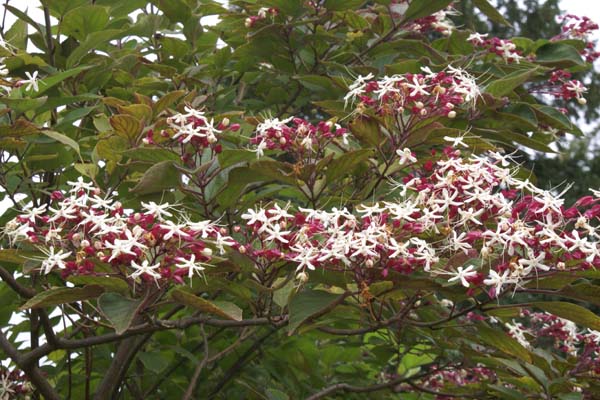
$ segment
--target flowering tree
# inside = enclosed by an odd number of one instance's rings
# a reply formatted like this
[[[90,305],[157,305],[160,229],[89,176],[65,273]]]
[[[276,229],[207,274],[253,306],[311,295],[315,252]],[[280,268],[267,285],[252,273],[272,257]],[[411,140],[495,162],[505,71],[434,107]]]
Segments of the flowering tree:
[[[594,399],[599,393],[600,318],[593,311],[598,301],[600,191],[593,190],[574,204],[565,204],[563,187],[548,192],[535,186],[535,177],[510,156],[517,147],[545,153],[559,132],[580,134],[563,110],[543,102],[585,104],[586,87],[571,74],[585,70],[599,56],[586,36],[598,27],[586,18],[565,16],[564,29],[551,39],[501,38],[456,28],[451,20],[456,12],[449,0],[423,1],[231,1],[229,10],[210,0],[98,1],[44,0],[44,24],[7,4],[4,8],[19,20],[3,33],[0,185],[11,208],[2,215],[0,345],[5,361],[0,370],[0,398],[248,398],[395,398],[495,398]],[[507,23],[486,0],[472,1],[493,22]],[[202,26],[202,16],[219,16],[216,26]]]

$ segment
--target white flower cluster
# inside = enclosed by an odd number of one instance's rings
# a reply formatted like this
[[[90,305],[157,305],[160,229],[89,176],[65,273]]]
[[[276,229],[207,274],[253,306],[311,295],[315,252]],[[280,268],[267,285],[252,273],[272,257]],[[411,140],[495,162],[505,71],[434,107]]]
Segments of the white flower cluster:
[[[224,230],[211,221],[193,222],[187,219],[173,220],[173,206],[168,203],[158,204],[154,202],[142,203],[142,211],[124,210],[121,204],[110,196],[102,196],[101,191],[80,177],[77,181],[67,181],[71,188],[66,195],[60,192],[53,192],[54,201],[51,206],[30,207],[5,226],[4,233],[12,244],[23,242],[31,243],[43,253],[40,270],[44,275],[59,269],[64,274],[95,274],[96,265],[98,261],[110,264],[120,273],[125,270],[124,276],[136,280],[141,277],[151,278],[155,281],[162,279],[172,279],[181,284],[181,275],[190,278],[204,270],[213,253],[209,244],[224,254],[225,246],[235,245],[233,239],[225,234]]]
[[[565,210],[561,196],[538,188],[526,180],[515,178],[516,170],[507,169],[510,157],[492,151],[484,156],[474,156],[466,161],[456,156],[439,160],[431,174],[416,177],[398,185],[400,200],[356,206],[356,215],[346,208],[330,210],[300,209],[301,219],[277,210],[250,210],[242,218],[261,235],[262,248],[277,249],[277,254],[297,264],[297,270],[338,267],[347,269],[358,268],[377,268],[385,274],[391,269],[409,273],[419,268],[435,277],[447,277],[447,281],[469,288],[485,285],[492,295],[497,296],[509,285],[516,289],[545,273],[572,268],[587,268],[600,262],[599,235],[590,222],[600,211],[597,207],[581,213],[576,208]],[[449,260],[459,256],[472,259],[464,266],[448,267]],[[598,202],[598,198],[589,197],[590,205]]]
[[[168,126],[176,132],[172,139],[177,139],[182,143],[187,143],[196,138],[206,142],[212,144],[217,142],[217,134],[222,132],[215,127],[214,119],[211,118],[210,120],[206,117],[204,112],[185,106],[185,113],[179,113],[168,118],[167,119]]]

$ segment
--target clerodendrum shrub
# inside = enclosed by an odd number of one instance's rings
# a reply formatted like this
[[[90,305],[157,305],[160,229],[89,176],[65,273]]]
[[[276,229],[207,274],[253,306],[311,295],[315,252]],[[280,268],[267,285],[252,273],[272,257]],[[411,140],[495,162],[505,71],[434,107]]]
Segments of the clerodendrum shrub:
[[[0,398],[262,398],[497,398],[592,399],[600,396],[600,318],[593,312],[598,302],[600,192],[595,190],[571,205],[561,198],[567,188],[538,189],[534,175],[520,166],[516,150],[551,151],[551,142],[564,133],[580,134],[563,109],[567,101],[583,107],[587,88],[571,74],[585,70],[599,56],[586,36],[598,27],[587,18],[565,17],[563,30],[552,39],[500,38],[456,28],[451,1],[290,1],[231,1],[228,9],[209,0],[133,1],[42,1],[47,27],[8,5],[4,6],[19,20],[2,34],[1,150],[0,183],[11,206],[2,217],[0,344],[5,361],[0,370]],[[472,2],[494,22],[507,22],[486,0]],[[207,28],[199,22],[207,15],[217,15],[220,22]]]

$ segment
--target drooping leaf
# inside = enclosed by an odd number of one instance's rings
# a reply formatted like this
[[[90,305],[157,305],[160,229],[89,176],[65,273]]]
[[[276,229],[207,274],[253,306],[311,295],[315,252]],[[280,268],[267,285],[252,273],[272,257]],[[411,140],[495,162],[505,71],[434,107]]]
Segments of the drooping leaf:
[[[435,13],[447,7],[453,0],[429,0],[427,1],[412,1],[410,4],[403,17],[403,22],[407,22],[416,19],[426,17]]]
[[[486,0],[473,0],[473,4],[484,14],[491,20],[496,23],[505,25],[510,27],[513,25],[507,20],[506,20],[498,10]]]
[[[242,309],[230,302],[224,301],[209,301],[181,289],[176,289],[171,293],[171,297],[176,301],[182,304],[195,308],[208,314],[215,315],[225,319],[240,321],[242,320]]]
[[[43,130],[42,133],[46,136],[51,138],[57,141],[70,147],[76,151],[79,156],[80,154],[80,149],[79,145],[76,141],[65,135],[59,132],[51,131],[47,130]]]
[[[527,350],[517,341],[505,332],[482,325],[477,325],[477,336],[482,342],[518,359],[527,362],[532,362],[531,356]]]
[[[76,285],[88,285],[99,286],[105,289],[106,292],[115,292],[123,294],[127,294],[129,291],[129,285],[122,279],[117,278],[113,277],[104,276],[82,275],[72,275],[67,280],[72,283]]]
[[[101,286],[95,285],[89,285],[82,288],[75,288],[63,287],[46,290],[37,294],[20,307],[21,310],[41,308],[54,306],[62,304],[87,300],[96,298],[102,294],[104,290]]]
[[[325,312],[336,302],[340,300],[340,295],[332,294],[324,291],[316,290],[304,290],[293,297],[289,303],[289,318],[288,333],[291,335],[305,322],[312,318],[315,318],[321,315]]]
[[[173,161],[163,161],[151,166],[144,174],[136,185],[131,191],[140,195],[144,195],[161,192],[164,190],[173,188],[178,186],[180,182],[181,176]]]
[[[117,334],[121,334],[129,328],[133,322],[137,314],[141,301],[128,298],[120,294],[112,292],[102,294],[98,300],[98,306],[100,310],[111,323]]]
[[[532,305],[557,316],[571,321],[579,325],[590,328],[594,330],[600,330],[600,318],[596,314],[589,310],[573,303],[545,301],[546,302],[538,302],[532,303]]]

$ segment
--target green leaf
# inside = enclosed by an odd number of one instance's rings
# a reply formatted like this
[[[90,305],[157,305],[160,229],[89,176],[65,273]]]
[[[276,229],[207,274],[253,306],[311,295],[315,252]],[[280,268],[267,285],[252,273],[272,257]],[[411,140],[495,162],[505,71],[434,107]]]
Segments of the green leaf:
[[[176,288],[171,294],[171,297],[176,301],[180,303],[197,309],[205,313],[218,316],[230,320],[242,321],[242,309],[233,303],[225,301],[209,301],[194,295],[180,288]]]
[[[111,125],[114,130],[118,135],[127,139],[132,143],[137,139],[142,130],[142,125],[139,120],[131,115],[123,114],[112,115],[109,120]]]
[[[117,293],[109,292],[103,294],[98,300],[98,306],[100,310],[111,323],[117,334],[121,334],[127,330],[131,325],[138,311],[141,301],[139,300],[135,300],[125,297]]]
[[[555,128],[569,132],[578,136],[582,136],[583,134],[579,128],[572,124],[568,117],[563,114],[553,107],[539,104],[533,104],[531,105],[536,113],[538,119],[542,122]]]
[[[129,285],[122,279],[111,277],[100,276],[84,275],[71,275],[67,280],[72,283],[76,285],[88,285],[99,286],[105,289],[106,292],[115,292],[123,294],[127,294],[129,291]]]
[[[576,304],[564,302],[554,302],[548,301],[546,302],[538,302],[532,303],[532,305],[557,316],[571,321],[579,325],[596,330],[600,330],[600,318],[596,314],[589,310]]]
[[[502,14],[492,5],[486,0],[473,0],[473,4],[484,14],[491,20],[496,23],[505,25],[512,28],[512,24],[502,16]]]
[[[478,325],[477,330],[477,336],[482,342],[499,350],[507,354],[515,357],[523,361],[531,363],[532,361],[531,356],[527,349],[523,347],[520,343],[503,331],[496,329],[490,328],[484,325]]]
[[[360,8],[363,3],[367,2],[364,0],[325,0],[324,6],[327,10],[332,11],[341,11]],[[352,14],[352,12],[349,13]]]
[[[267,397],[267,400],[289,400],[290,397],[285,393],[277,389],[271,388],[267,389],[266,389],[265,393]]]
[[[574,66],[580,66],[585,64],[578,50],[574,47],[565,43],[557,42],[551,42],[539,47],[536,52],[536,62],[541,64],[559,68],[566,68]]]
[[[41,133],[48,137],[53,139],[56,141],[66,145],[70,147],[76,151],[79,156],[80,154],[80,148],[77,142],[74,140],[63,134],[58,132],[52,131],[43,130]]]
[[[179,90],[177,91],[169,92],[162,96],[154,105],[154,114],[157,115],[172,105],[177,101],[183,97],[187,93],[183,90]]]
[[[349,127],[354,137],[356,137],[361,143],[365,144],[369,147],[378,147],[381,143],[383,141],[383,137],[380,131],[380,128],[377,122],[373,119],[362,118],[356,120],[351,123]]]
[[[104,7],[93,5],[84,5],[71,10],[64,15],[60,25],[61,29],[61,33],[74,37],[80,42],[85,40],[91,33],[100,31],[105,28],[109,20],[109,15],[107,9]]]
[[[45,78],[40,82],[39,89],[35,94],[36,98],[37,97],[53,87],[67,79],[80,73],[91,68],[91,66],[81,66],[79,67],[60,72]]]
[[[508,94],[521,85],[526,82],[534,75],[537,73],[537,67],[529,70],[523,71],[516,71],[502,78],[495,80],[487,86],[485,91],[493,96],[500,97]]]
[[[66,63],[67,67],[70,68],[79,63],[79,62],[90,50],[94,50],[100,47],[101,45],[106,44],[122,35],[124,31],[119,29],[109,29],[90,34],[69,56]]]
[[[157,163],[165,161],[179,161],[180,157],[173,152],[165,149],[153,147],[141,147],[127,150],[121,153],[125,156],[133,160],[150,162],[153,163]]]
[[[54,306],[62,304],[87,300],[96,298],[102,294],[104,290],[101,286],[93,285],[89,285],[82,288],[73,288],[63,287],[50,289],[39,293],[27,301],[24,305],[19,308],[21,310],[41,308]]]
[[[293,334],[304,322],[322,315],[328,311],[330,307],[340,300],[340,296],[323,291],[317,290],[304,290],[292,298],[292,299],[289,303],[289,318],[288,331],[289,335]]]
[[[428,0],[426,1],[412,1],[410,4],[403,17],[403,22],[405,23],[412,20],[420,18],[429,16],[447,7],[453,0]]]
[[[9,43],[13,46],[19,49],[23,50],[27,50],[27,44],[28,26],[27,22],[21,19],[17,19],[14,23],[6,33],[5,37],[5,41]]]
[[[223,169],[238,163],[249,162],[257,159],[255,153],[245,149],[224,149],[218,156],[219,166]]]
[[[148,352],[142,352],[138,354],[138,358],[147,369],[157,374],[159,374],[167,368],[174,357],[174,353],[169,353],[165,351],[154,351]]]
[[[588,283],[582,283],[574,285],[568,285],[557,291],[556,295],[569,298],[583,301],[600,306],[600,287],[596,285]]]
[[[15,249],[0,249],[0,262],[6,263],[17,264],[21,264],[27,261],[33,254],[19,250]]]
[[[161,192],[165,190],[173,188],[179,185],[181,177],[181,173],[177,169],[173,161],[163,161],[151,166],[143,175],[140,180],[131,191],[139,195],[144,195]]]
[[[365,161],[370,157],[374,155],[374,149],[360,149],[347,152],[334,159],[327,165],[326,176],[328,182],[332,182],[352,172],[356,166]]]
[[[23,99],[15,98],[11,98],[3,96],[0,96],[0,103],[6,104],[11,109],[18,113],[24,113],[28,111],[33,110],[43,105],[47,101],[47,96],[40,97],[36,98],[21,98]]]

